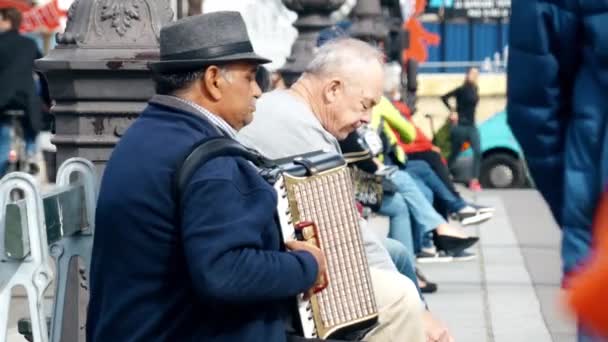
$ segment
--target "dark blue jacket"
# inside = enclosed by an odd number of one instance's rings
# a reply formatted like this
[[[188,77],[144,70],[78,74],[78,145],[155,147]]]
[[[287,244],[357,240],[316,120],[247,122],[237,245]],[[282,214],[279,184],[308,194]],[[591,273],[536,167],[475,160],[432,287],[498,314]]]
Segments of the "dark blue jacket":
[[[132,341],[285,341],[285,312],[298,294],[310,288],[315,280],[318,265],[308,252],[280,252],[280,234],[272,216],[276,208],[276,193],[246,160],[238,158],[219,157],[202,166],[193,176],[182,198],[182,210],[177,214],[176,203],[171,191],[171,181],[178,164],[197,141],[219,134],[217,129],[201,117],[182,109],[151,103],[129,129],[115,149],[106,167],[101,186],[96,215],[96,226],[90,279],[91,291],[87,329],[87,342]]]
[[[564,234],[563,247],[564,271],[569,272],[587,255],[591,237],[591,223],[599,194],[608,179],[608,55],[608,0],[521,0],[513,1],[511,18],[508,75],[508,120],[515,135],[524,150],[530,171],[538,188],[547,201]]]
[[[16,31],[11,31],[0,33],[0,120],[10,122],[10,118],[1,114],[6,110],[23,110],[26,116],[23,122],[34,132],[38,132],[42,127],[41,101],[39,96],[37,96],[33,73],[35,60],[42,57],[35,42],[31,39],[20,34]]]

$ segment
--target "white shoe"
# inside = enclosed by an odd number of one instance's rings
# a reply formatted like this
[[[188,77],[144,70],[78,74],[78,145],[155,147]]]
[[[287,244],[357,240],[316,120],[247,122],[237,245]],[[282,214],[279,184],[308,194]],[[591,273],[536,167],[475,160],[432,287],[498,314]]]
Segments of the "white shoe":
[[[454,215],[457,220],[464,226],[479,224],[488,220],[493,217],[493,207],[491,211],[483,212],[469,205],[468,205],[459,211]]]
[[[419,263],[423,264],[434,263],[444,263],[451,262],[455,259],[453,257],[448,255],[444,252],[443,251],[435,252],[431,252],[425,251],[423,250],[422,252],[418,253],[416,261]]]
[[[493,207],[480,205],[472,204],[467,205],[475,209],[479,212],[484,213],[493,213],[495,212],[495,208]]]

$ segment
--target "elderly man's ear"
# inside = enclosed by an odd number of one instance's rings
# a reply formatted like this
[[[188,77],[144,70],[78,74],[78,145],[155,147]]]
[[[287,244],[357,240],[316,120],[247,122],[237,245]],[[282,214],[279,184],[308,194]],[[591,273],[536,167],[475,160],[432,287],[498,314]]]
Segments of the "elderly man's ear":
[[[217,101],[221,100],[222,96],[222,91],[225,86],[226,81],[222,74],[222,70],[218,66],[212,65],[205,70],[204,74],[199,83],[203,90],[212,100]]]
[[[332,79],[326,86],[323,93],[326,101],[328,103],[334,103],[338,97],[344,90],[344,83],[340,80],[336,79]]]

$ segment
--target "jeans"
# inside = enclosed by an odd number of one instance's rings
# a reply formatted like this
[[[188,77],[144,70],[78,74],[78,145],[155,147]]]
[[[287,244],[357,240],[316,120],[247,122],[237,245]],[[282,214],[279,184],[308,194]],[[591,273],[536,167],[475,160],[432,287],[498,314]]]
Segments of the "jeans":
[[[414,220],[412,224],[413,233],[415,237],[414,242],[414,252],[416,253],[420,252],[421,248],[429,248],[433,247],[432,236],[432,231],[427,231],[418,221]],[[428,201],[431,204],[435,203],[433,191],[420,179],[416,177],[412,177],[414,180],[420,191]],[[447,216],[441,215],[444,220],[447,220]],[[434,209],[439,213],[443,213],[436,208]]]
[[[10,154],[12,139],[11,141],[12,125],[12,121],[0,122],[0,176],[4,175],[8,171],[9,161],[9,152]],[[36,140],[37,134],[28,129],[24,128],[24,136],[26,153],[28,158],[36,154]]]
[[[0,176],[5,174],[8,171],[9,155],[11,147],[11,125],[2,124],[0,127]]]
[[[411,222],[409,209],[401,194],[397,193],[391,195],[385,194],[379,212],[380,214],[388,216],[390,220],[389,229],[389,237],[393,238],[404,245],[407,251],[408,258],[412,261],[415,260],[414,251],[414,237],[412,231],[412,222]]]
[[[447,166],[443,161],[440,153],[433,151],[424,151],[420,152],[408,153],[408,160],[411,161],[418,160],[427,162],[444,184],[447,187],[454,193],[457,194],[457,190],[455,188],[449,170]]]
[[[360,218],[361,234],[363,245],[368,261],[370,267],[394,272],[397,271],[389,253],[384,244],[384,238],[378,236],[368,227],[368,223],[363,219]]]
[[[446,222],[435,210],[429,201],[421,191],[415,180],[406,172],[400,170],[395,172],[389,177],[393,181],[399,192],[385,195],[379,212],[390,217],[389,237],[401,242],[406,248],[411,262],[415,263],[415,257],[414,253],[419,250],[422,245],[424,236]]]
[[[456,213],[467,205],[465,201],[460,197],[456,195],[447,187],[445,185],[429,165],[423,161],[412,160],[407,163],[405,167],[405,170],[416,179],[420,179],[433,193],[435,200],[439,201],[441,205],[447,209],[449,213]]]
[[[471,126],[457,125],[451,127],[450,136],[452,150],[448,161],[448,165],[452,165],[460,153],[461,148],[463,144],[468,141],[470,144],[473,151],[473,163],[472,178],[479,179],[481,162],[481,156],[480,137],[479,132],[476,126]]]
[[[411,261],[406,247],[401,243],[396,240],[387,237],[384,241],[384,245],[388,251],[399,273],[403,274],[405,276],[411,280],[415,285],[417,290],[420,295],[421,299],[423,299],[417,280],[415,272],[414,265]]]

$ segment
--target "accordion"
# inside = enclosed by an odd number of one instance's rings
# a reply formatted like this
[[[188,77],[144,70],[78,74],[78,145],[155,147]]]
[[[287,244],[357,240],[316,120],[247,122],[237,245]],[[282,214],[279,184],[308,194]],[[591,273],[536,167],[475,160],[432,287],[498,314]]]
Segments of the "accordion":
[[[377,309],[366,256],[363,246],[358,215],[354,200],[354,195],[350,173],[342,157],[335,153],[318,152],[294,158],[285,163],[279,163],[279,170],[274,179],[274,186],[278,196],[277,211],[284,241],[296,239],[311,241],[320,247],[327,259],[327,283],[306,301],[302,295],[297,298],[298,313],[303,335],[307,338],[343,338],[353,331],[370,329],[377,321]],[[309,231],[301,232],[309,227]]]

